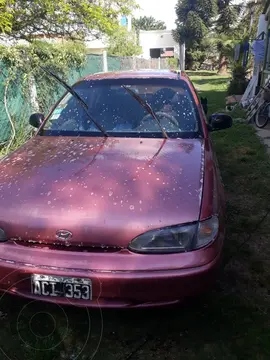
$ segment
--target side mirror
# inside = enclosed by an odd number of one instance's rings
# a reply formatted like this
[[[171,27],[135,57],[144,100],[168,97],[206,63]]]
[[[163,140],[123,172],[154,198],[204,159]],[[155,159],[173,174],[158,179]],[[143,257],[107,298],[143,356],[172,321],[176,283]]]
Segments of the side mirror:
[[[208,129],[211,131],[216,131],[226,129],[232,127],[233,121],[232,117],[226,114],[218,113],[214,113],[216,114],[212,114],[209,118],[209,122]]]
[[[45,118],[43,114],[39,113],[35,113],[30,116],[29,121],[30,125],[36,128],[39,128],[44,120]]]

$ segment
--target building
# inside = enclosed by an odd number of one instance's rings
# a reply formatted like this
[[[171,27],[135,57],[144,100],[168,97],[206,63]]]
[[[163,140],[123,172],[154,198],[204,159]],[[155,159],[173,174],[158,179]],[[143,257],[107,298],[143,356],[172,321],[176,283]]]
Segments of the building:
[[[141,30],[139,34],[139,44],[142,49],[142,53],[140,57],[145,59],[172,58],[179,58],[179,46],[173,38],[171,30],[155,30],[145,31]],[[96,54],[101,54],[107,47],[106,39],[105,37],[101,39],[91,40],[86,40],[86,45],[89,52]],[[128,31],[132,31],[131,16],[127,17],[122,17],[120,20],[120,24],[127,27]]]
[[[264,35],[265,45],[265,57],[263,66],[262,77],[262,84],[265,84],[266,80],[269,78],[270,74],[270,0],[268,0],[266,3],[263,14],[266,24],[264,25],[265,37]]]
[[[107,46],[107,44],[106,37],[103,36],[102,38],[98,39],[92,39],[86,38],[85,41],[85,45],[87,49],[87,52],[93,54],[100,55],[106,50]]]
[[[171,30],[157,30],[143,31],[141,30],[139,34],[139,42],[142,49],[142,57],[147,59],[152,58],[172,58],[174,57],[179,58],[179,46],[173,38]]]

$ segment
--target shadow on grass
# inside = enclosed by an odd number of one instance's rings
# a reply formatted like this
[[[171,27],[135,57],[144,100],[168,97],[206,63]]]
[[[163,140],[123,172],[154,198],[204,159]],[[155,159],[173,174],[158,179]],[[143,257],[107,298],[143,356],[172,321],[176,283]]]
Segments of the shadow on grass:
[[[216,86],[223,85],[225,87],[227,86],[228,80],[227,78],[215,78],[211,79],[202,79],[196,80],[198,79],[193,80],[194,84],[199,85],[207,85],[211,88],[212,86]]]
[[[217,73],[218,72],[212,71],[186,71],[187,75],[190,76],[207,76],[205,77],[212,76],[218,76]]]
[[[257,309],[233,294],[226,294],[215,291],[207,296],[185,303],[181,306],[166,309],[102,311],[102,317],[98,310],[89,310],[89,323],[87,310],[68,307],[58,308],[57,306],[39,303],[30,304],[29,308],[21,313],[24,306],[28,307],[26,302],[16,300],[17,306],[14,305],[14,299],[8,296],[7,301],[12,305],[6,320],[2,320],[1,339],[1,349],[12,359],[28,360],[85,359],[91,359],[96,352],[95,359],[102,360],[109,360],[113,359],[126,360],[133,353],[132,359],[150,359],[156,357],[160,359],[166,359],[169,353],[171,358],[192,359],[209,359],[209,352],[219,359],[244,359],[258,347],[261,359],[265,359],[270,350],[270,345],[268,341],[270,333],[265,316]],[[47,318],[40,313],[50,314]],[[49,321],[50,318],[55,320],[56,329],[53,321]],[[19,351],[24,347],[24,355]],[[61,312],[66,315],[61,317]]]

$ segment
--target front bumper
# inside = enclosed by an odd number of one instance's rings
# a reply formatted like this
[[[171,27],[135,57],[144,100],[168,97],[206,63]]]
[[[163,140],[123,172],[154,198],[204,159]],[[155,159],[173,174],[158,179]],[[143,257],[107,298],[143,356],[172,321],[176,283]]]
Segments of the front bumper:
[[[208,289],[213,283],[218,273],[222,251],[223,239],[219,239],[208,248],[189,253],[168,255],[146,255],[132,254],[125,250],[120,253],[106,254],[99,254],[38,249],[8,243],[0,245],[0,290],[2,294],[9,293],[32,299],[77,306],[121,308],[159,306],[177,303],[187,297],[194,296]],[[93,301],[73,300],[57,297],[52,298],[33,295],[31,291],[31,274],[39,274],[92,279]]]

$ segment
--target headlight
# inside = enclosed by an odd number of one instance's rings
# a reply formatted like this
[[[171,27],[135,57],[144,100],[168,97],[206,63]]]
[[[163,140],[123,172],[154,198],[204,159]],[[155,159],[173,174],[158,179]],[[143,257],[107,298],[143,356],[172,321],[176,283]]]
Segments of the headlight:
[[[199,249],[208,245],[215,240],[218,234],[219,230],[219,220],[217,216],[212,216],[212,217],[206,220],[199,223],[197,236],[196,239],[196,243],[194,249]]]
[[[141,235],[131,241],[128,248],[132,251],[140,253],[158,253],[163,254],[185,252],[199,249],[208,245],[215,240],[219,229],[219,224],[218,217],[214,216],[206,220],[198,223],[186,225],[173,226],[156,230],[152,230]]]

